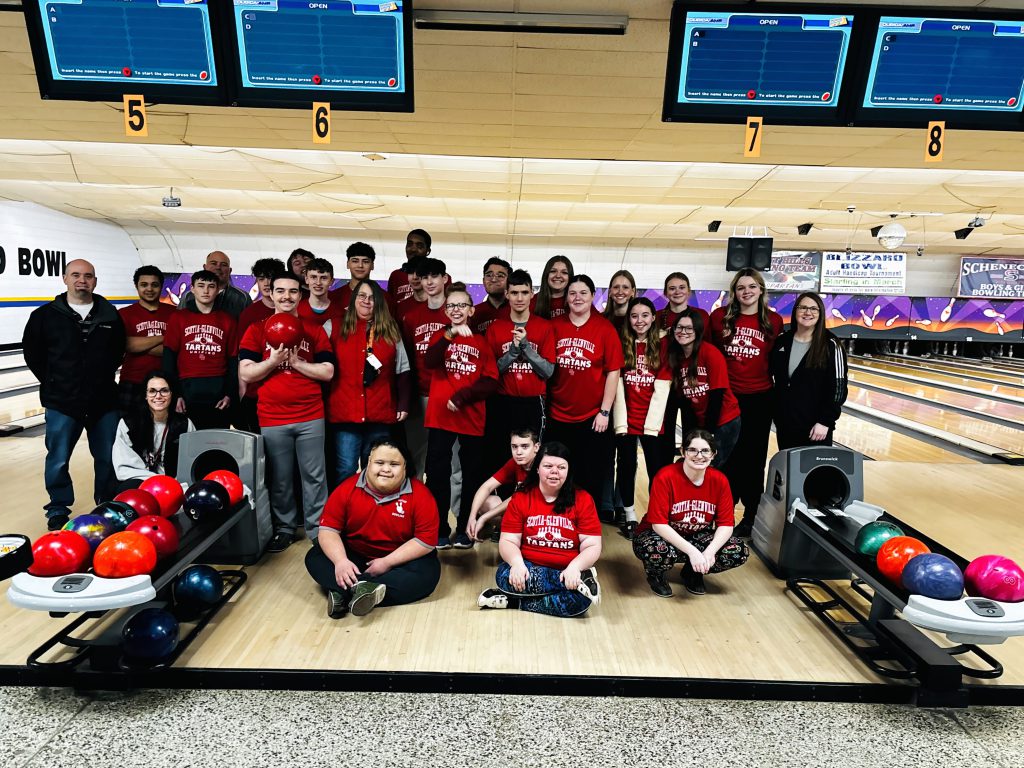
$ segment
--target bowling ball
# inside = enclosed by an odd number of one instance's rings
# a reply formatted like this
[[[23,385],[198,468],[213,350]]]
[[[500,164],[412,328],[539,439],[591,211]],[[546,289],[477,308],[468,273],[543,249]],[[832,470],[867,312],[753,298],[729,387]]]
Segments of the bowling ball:
[[[155,547],[158,559],[161,559],[176,552],[179,544],[179,534],[172,521],[157,515],[149,515],[138,519],[130,524],[125,530],[141,534],[151,541]]]
[[[93,569],[97,576],[108,578],[117,578],[151,573],[157,562],[157,551],[153,543],[143,534],[133,531],[124,531],[110,535],[100,544],[93,556]]]
[[[879,571],[890,581],[896,584],[901,584],[901,578],[903,570],[910,559],[918,555],[930,552],[927,546],[918,539],[907,536],[896,536],[885,541],[877,552],[876,563]]]
[[[941,600],[959,600],[964,591],[964,577],[959,568],[949,557],[935,553],[924,553],[911,558],[906,564],[901,577],[903,586],[913,594]]]
[[[860,528],[855,539],[855,547],[858,552],[874,559],[882,545],[888,540],[896,536],[902,536],[904,532],[896,525],[888,521],[878,520],[867,524]]]
[[[243,484],[238,475],[227,470],[216,470],[205,476],[204,480],[211,480],[220,483],[228,492],[231,507],[233,507],[241,501],[244,493]]]
[[[29,573],[36,576],[47,577],[61,576],[84,571],[92,552],[89,542],[77,532],[66,530],[48,532],[36,540],[32,546],[33,563],[28,569]]]
[[[147,491],[154,496],[159,505],[159,514],[164,517],[169,517],[176,513],[183,503],[183,491],[180,483],[172,477],[165,475],[155,475],[144,480],[140,486],[141,490]]]
[[[201,480],[190,487],[185,493],[183,506],[186,513],[191,519],[197,522],[217,521],[227,514],[231,507],[229,495],[224,486],[213,480]]]
[[[156,660],[166,657],[174,651],[179,641],[179,622],[169,611],[158,608],[147,608],[138,612],[127,621],[122,630],[122,647],[125,655],[131,659]]]
[[[195,611],[210,607],[222,597],[224,584],[222,575],[215,569],[207,565],[194,565],[185,569],[182,573],[178,575],[173,584],[173,593],[175,604],[187,611]]]
[[[301,320],[293,315],[285,313],[277,313],[266,319],[264,323],[264,336],[267,343],[275,349],[283,344],[287,348],[298,346],[302,338],[303,332]]]
[[[140,489],[129,489],[117,495],[114,500],[125,503],[132,507],[140,517],[160,514],[160,506],[153,494],[148,491]]]
[[[114,532],[119,532],[124,531],[131,522],[137,519],[139,515],[133,507],[124,502],[118,501],[107,501],[100,504],[92,510],[91,515],[101,516],[108,521]]]
[[[973,560],[964,571],[965,584],[968,595],[1004,602],[1016,603],[1024,601],[1024,571],[1014,560],[998,555],[984,555]]]
[[[75,532],[85,538],[94,553],[100,542],[115,531],[112,521],[102,515],[92,514],[78,516],[64,525],[63,530]]]

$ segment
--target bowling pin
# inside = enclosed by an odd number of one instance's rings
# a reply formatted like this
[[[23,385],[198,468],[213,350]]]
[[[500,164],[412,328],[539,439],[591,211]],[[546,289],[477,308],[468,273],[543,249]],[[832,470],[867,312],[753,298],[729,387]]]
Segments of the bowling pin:
[[[868,316],[862,308],[860,311],[864,325],[869,328],[873,326],[873,318]]]
[[[1005,314],[997,312],[996,310],[990,308],[983,310],[983,315],[988,318],[997,319],[1001,320],[1005,318]]]
[[[955,301],[955,297],[951,298],[949,304],[944,308],[940,314],[940,322],[944,323],[948,321],[952,313],[952,309]]]
[[[720,295],[712,305],[709,314],[722,306],[722,304],[726,296],[726,291],[721,291]]]
[[[909,342],[904,342],[903,349],[903,355],[906,356],[909,354]]]
[[[930,326],[931,324],[931,320],[929,319],[916,319],[914,322],[917,324],[924,326]]]
[[[847,319],[838,308],[833,307],[830,311],[833,316],[838,319],[845,322],[847,321]]]
[[[251,301],[256,301],[260,295],[260,291],[259,284],[257,283],[249,290],[249,294]]]
[[[872,312],[872,320],[876,319],[881,309],[881,306],[876,304]]]
[[[885,328],[890,328],[896,321],[900,316],[898,313],[892,317],[885,321]]]
[[[1009,348],[1008,353],[1008,357],[1012,358],[1013,356],[1014,349],[1014,345],[1010,345]]]
[[[1004,329],[999,319],[995,319],[995,324],[999,335],[1004,335]],[[1002,348],[999,353],[1002,355]]]
[[[958,356],[958,346],[955,342],[952,346],[952,352],[953,356]]]

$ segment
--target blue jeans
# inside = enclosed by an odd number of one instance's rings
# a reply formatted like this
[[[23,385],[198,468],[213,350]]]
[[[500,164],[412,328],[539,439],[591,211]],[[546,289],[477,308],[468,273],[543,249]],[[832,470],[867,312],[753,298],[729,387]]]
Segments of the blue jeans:
[[[117,410],[112,410],[97,417],[80,420],[48,407],[45,411],[45,446],[47,453],[44,466],[44,482],[50,501],[43,507],[47,517],[69,515],[75,498],[72,480],[69,470],[71,456],[84,428],[87,433],[90,451],[94,460],[94,500],[96,504],[113,498],[117,482],[112,461],[112,449],[120,416]]]
[[[500,591],[508,595],[519,598],[519,610],[561,617],[571,617],[582,616],[590,607],[591,601],[579,592],[567,590],[560,580],[560,571],[553,568],[535,565],[528,561],[524,561],[528,571],[528,575],[524,591],[519,593],[512,586],[509,580],[511,566],[503,561],[498,567],[496,575],[496,583]]]
[[[366,422],[362,424],[348,423],[337,423],[331,425],[334,453],[333,470],[334,474],[332,487],[336,487],[347,478],[358,471],[360,463],[365,467],[368,459],[370,447],[373,442],[391,436],[390,428],[388,424]]]

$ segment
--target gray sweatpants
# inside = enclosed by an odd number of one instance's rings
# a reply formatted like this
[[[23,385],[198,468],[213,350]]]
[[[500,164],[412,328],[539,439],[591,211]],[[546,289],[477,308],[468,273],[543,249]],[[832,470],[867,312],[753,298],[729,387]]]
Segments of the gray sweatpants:
[[[270,475],[270,503],[275,532],[294,533],[302,522],[308,539],[316,538],[320,520],[327,498],[327,489],[324,452],[325,422],[321,419],[286,425],[261,428]],[[293,470],[297,461],[300,473],[304,509],[300,517],[293,488]]]

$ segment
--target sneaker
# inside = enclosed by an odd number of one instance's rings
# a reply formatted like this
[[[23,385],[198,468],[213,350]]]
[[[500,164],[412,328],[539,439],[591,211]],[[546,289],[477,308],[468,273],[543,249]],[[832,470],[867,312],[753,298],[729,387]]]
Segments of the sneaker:
[[[354,616],[364,616],[370,613],[384,598],[387,587],[383,584],[379,584],[363,581],[359,581],[352,587],[349,608]]]
[[[738,538],[745,538],[749,539],[752,535],[753,519],[749,518],[745,516],[741,522],[734,528],[732,535]]]
[[[500,523],[492,526],[489,537],[490,541],[496,544],[500,542],[501,528],[500,529]]]
[[[271,553],[279,553],[285,551],[291,544],[293,540],[292,534],[284,531],[280,531],[274,534],[267,547],[267,551]]]
[[[60,530],[69,522],[70,518],[68,514],[60,514],[47,517],[47,531],[56,531]]]
[[[437,550],[446,550],[451,548],[452,546],[450,538],[447,536],[443,536],[438,538],[438,543],[436,547]]]
[[[482,592],[478,597],[478,606],[483,609],[505,609],[509,607],[509,596],[495,588],[490,588]]]
[[[451,539],[451,546],[456,549],[470,549],[474,547],[474,542],[464,531],[460,531]]]
[[[661,576],[649,576],[647,578],[647,582],[654,593],[659,596],[667,598],[672,597],[673,591],[671,587],[666,581],[663,575]]]
[[[590,600],[593,605],[599,605],[601,597],[600,592],[600,586],[597,577],[596,567],[592,567],[581,572],[581,582],[576,591],[582,594]]]
[[[349,611],[349,601],[345,592],[338,590],[329,590],[327,593],[327,613],[329,618],[334,619],[339,619],[345,616]]]
[[[682,575],[682,582],[687,591],[691,594],[701,596],[706,594],[703,575],[696,572],[690,568],[684,568]]]
[[[628,540],[632,541],[634,537],[636,528],[638,527],[638,522],[634,520],[635,521],[624,521],[620,526],[620,534]]]

